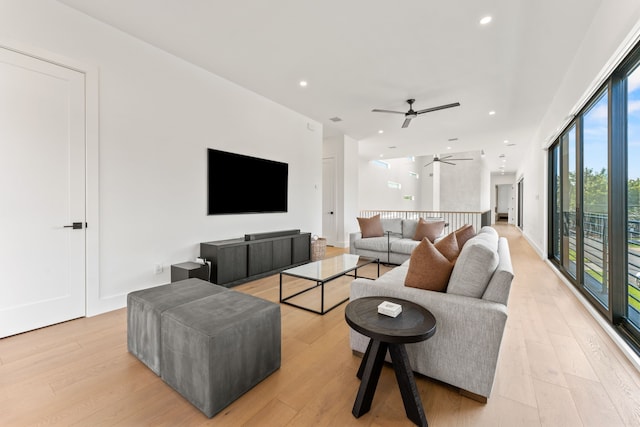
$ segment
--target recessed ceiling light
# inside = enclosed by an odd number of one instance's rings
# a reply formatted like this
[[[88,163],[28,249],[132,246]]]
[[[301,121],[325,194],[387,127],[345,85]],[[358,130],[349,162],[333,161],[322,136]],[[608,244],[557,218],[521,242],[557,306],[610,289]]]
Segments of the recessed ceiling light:
[[[378,130],[379,135],[380,134],[384,133],[384,130]]]
[[[504,140],[504,144],[508,144],[510,142],[508,140]]]
[[[380,154],[379,157],[382,158],[384,157],[384,154]]]
[[[492,21],[492,17],[490,16],[485,16],[480,20],[480,24],[483,25],[485,25],[491,22]]]
[[[492,109],[489,113],[489,115],[494,115],[497,113],[493,110]]]
[[[299,82],[299,85],[302,87],[306,87],[308,85],[307,81],[303,80]]]
[[[453,147],[448,146],[447,149],[448,150],[449,150]]]

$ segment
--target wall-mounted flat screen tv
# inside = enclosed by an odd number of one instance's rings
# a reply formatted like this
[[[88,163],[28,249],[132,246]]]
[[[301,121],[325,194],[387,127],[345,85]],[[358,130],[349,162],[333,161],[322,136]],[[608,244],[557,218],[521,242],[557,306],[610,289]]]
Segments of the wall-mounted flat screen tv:
[[[287,212],[288,204],[288,164],[280,162],[212,149],[208,149],[208,215],[255,213]]]

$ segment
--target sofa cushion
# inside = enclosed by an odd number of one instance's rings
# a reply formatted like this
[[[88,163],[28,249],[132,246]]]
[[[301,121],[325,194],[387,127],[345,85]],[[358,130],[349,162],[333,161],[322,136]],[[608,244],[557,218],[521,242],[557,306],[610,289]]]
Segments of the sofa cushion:
[[[489,227],[483,227],[476,235],[473,239],[484,242],[492,249],[498,251],[498,244],[499,236],[497,232],[493,228]]]
[[[384,233],[389,232],[398,235],[398,238],[402,233],[402,218],[381,218],[381,222]]]
[[[420,242],[412,239],[401,238],[403,239],[398,239],[391,241],[390,246],[390,250],[392,253],[396,253],[409,255],[412,254],[413,250],[418,246]]]
[[[420,219],[417,225],[413,240],[422,241],[426,237],[433,243],[437,237],[438,237],[443,233],[445,225],[445,221],[427,221],[421,218]]]
[[[405,219],[402,223],[402,234],[403,238],[407,238],[412,239],[415,234],[416,229],[418,224],[418,220]]]
[[[362,238],[376,237],[380,237],[384,235],[384,232],[380,218],[379,214],[369,218],[365,218],[357,217],[361,233],[362,233]]]
[[[389,236],[388,238],[386,235],[382,237],[373,237],[360,239],[355,241],[354,244],[355,248],[360,249],[373,251],[386,252],[389,246],[389,242],[393,242],[399,239],[398,237]]]
[[[499,263],[487,286],[482,298],[491,301],[500,303],[506,305],[508,301],[510,291],[511,283],[514,277],[509,250],[508,243],[505,238],[500,238],[498,244]]]
[[[429,239],[425,238],[419,244],[412,253],[404,283],[405,286],[441,292],[446,290],[453,267],[453,263],[447,259]]]
[[[475,236],[475,231],[472,224],[468,224],[461,227],[455,231],[458,244],[460,249],[462,249],[468,240]]]
[[[497,243],[494,247],[484,239],[475,237],[466,242],[459,255],[452,272],[447,290],[448,293],[462,295],[477,298],[481,298],[498,264]]]

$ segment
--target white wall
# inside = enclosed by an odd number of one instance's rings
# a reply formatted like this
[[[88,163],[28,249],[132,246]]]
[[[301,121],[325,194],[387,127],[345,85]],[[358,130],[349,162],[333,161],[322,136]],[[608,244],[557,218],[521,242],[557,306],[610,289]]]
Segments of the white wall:
[[[427,211],[434,210],[434,178],[432,173],[428,167],[422,167],[420,175],[420,183],[421,187],[420,196],[418,200],[418,210]],[[424,165],[432,160],[432,156],[420,156],[415,158],[418,165]]]
[[[484,211],[490,209],[490,193],[489,189],[490,173],[478,151],[454,153],[455,158],[473,158],[473,161],[457,161],[456,165],[438,164],[440,189],[434,187],[438,168],[430,165],[426,167],[423,166],[432,161],[432,156],[421,156],[411,160],[407,158],[389,159],[380,159],[392,165],[389,169],[383,168],[371,161],[360,159],[359,174],[359,205],[361,210],[432,210],[455,211]],[[389,188],[388,181],[400,183],[402,187],[400,190]],[[414,200],[402,199],[406,194],[415,196]],[[410,176],[409,171],[418,173],[419,179]],[[439,192],[439,208],[436,207],[436,197]]]
[[[489,172],[483,160],[480,155],[480,150],[471,152],[455,153],[454,157],[459,158],[472,158],[475,160],[469,161],[455,161],[456,165],[440,164],[440,210],[445,211],[470,211],[475,212],[488,210],[490,202],[489,181]]]
[[[125,306],[127,292],[170,281],[170,264],[186,261],[198,255],[200,242],[241,236],[245,233],[295,228],[319,234],[321,229],[322,126],[309,119],[227,81],[51,0],[0,0],[0,42],[5,45],[27,46],[84,63],[99,70],[99,227],[99,280],[89,282],[88,314],[94,314]],[[206,147],[216,148],[289,163],[289,213],[216,216],[206,216]],[[228,179],[260,179],[246,171]],[[162,274],[154,275],[155,263],[166,266]]]
[[[377,165],[373,162],[360,158],[359,163],[359,209],[364,210],[418,210],[421,191],[420,178],[427,172],[418,161],[407,158],[387,159],[381,159],[392,166],[388,169]],[[401,189],[391,188],[387,185],[389,181],[401,184]],[[414,200],[407,200],[402,197],[406,195],[414,196]],[[418,173],[418,179],[410,175],[409,171]]]
[[[516,181],[523,177],[523,221],[522,230],[524,235],[541,257],[545,257],[547,216],[546,213],[546,199],[547,195],[546,184],[546,151],[542,150],[533,143],[529,149],[529,153],[524,157],[530,160],[525,163],[516,176]],[[517,195],[517,189],[514,189],[514,195]]]

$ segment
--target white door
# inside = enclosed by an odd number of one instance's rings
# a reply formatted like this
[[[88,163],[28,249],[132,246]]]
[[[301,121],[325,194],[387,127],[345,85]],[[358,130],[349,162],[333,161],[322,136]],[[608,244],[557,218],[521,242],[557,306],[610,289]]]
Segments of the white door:
[[[85,316],[85,139],[84,74],[73,70],[8,50],[0,48],[0,338],[60,322]],[[67,227],[77,222],[81,229]]]
[[[337,236],[336,204],[336,191],[335,184],[336,180],[335,175],[336,171],[335,158],[323,158],[323,186],[322,190],[323,192],[322,207],[323,211],[322,220],[323,234],[327,239],[327,243],[330,245],[335,245]]]

